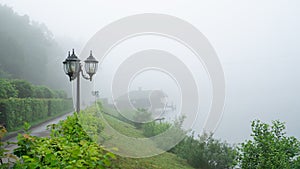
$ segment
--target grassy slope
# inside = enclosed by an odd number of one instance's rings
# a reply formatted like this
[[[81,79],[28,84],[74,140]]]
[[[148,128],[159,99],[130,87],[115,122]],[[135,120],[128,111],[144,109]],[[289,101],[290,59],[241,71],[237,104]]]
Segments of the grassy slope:
[[[113,129],[114,129],[122,134],[123,134],[129,137],[133,137],[142,138],[144,137],[141,130],[137,130],[134,126],[128,123],[121,121],[120,120],[106,114],[103,114],[103,115],[105,119]]]
[[[117,157],[117,160],[112,163],[114,163],[113,168],[120,169],[193,169],[192,167],[187,164],[185,160],[179,158],[175,155],[167,152],[160,155],[155,156],[147,158],[136,159],[130,158]]]
[[[117,156],[117,158],[113,163],[113,168],[120,169],[190,169],[194,168],[192,167],[184,160],[171,153],[166,152],[164,153],[156,156],[145,158],[135,159],[137,158],[128,158]],[[107,115],[104,114],[104,117],[109,124],[115,129],[121,133],[128,136],[135,137],[144,137],[141,130],[138,130],[133,126],[132,125],[119,120],[111,116]]]

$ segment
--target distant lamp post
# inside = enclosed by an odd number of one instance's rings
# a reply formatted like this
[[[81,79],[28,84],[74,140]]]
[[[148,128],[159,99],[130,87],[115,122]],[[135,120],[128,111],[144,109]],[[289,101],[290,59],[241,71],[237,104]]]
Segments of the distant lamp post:
[[[99,91],[92,91],[92,95],[96,97],[97,99],[99,97],[100,93]]]
[[[64,62],[63,63],[65,73],[69,76],[70,81],[75,80],[77,77],[77,87],[76,106],[76,112],[79,112],[80,110],[80,72],[84,79],[92,81],[92,76],[96,73],[98,66],[98,62],[93,56],[91,50],[89,57],[84,61],[85,63],[84,67],[86,72],[89,76],[84,75],[80,61],[76,55],[75,54],[74,49],[72,51],[72,55],[71,55],[69,50],[68,56]]]
[[[92,91],[92,95],[95,96],[95,101],[96,103],[99,97],[100,93],[99,91],[98,91]]]

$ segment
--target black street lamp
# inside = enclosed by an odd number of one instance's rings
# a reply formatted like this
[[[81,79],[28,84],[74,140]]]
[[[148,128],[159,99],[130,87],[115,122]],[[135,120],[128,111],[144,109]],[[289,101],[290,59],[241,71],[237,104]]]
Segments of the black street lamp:
[[[70,81],[75,80],[77,77],[77,87],[76,106],[76,112],[79,112],[80,110],[80,72],[84,79],[92,81],[92,76],[96,73],[98,66],[98,61],[93,57],[92,52],[91,50],[90,52],[90,56],[84,61],[85,63],[85,70],[86,72],[89,76],[84,75],[80,61],[76,55],[75,54],[74,49],[72,51],[72,55],[71,55],[69,50],[68,56],[64,62],[63,63],[65,73],[69,76]]]

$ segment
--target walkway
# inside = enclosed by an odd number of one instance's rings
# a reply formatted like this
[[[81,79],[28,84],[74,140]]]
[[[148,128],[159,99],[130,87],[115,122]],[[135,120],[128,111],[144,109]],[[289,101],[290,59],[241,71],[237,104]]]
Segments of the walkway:
[[[30,129],[31,135],[40,137],[44,137],[49,136],[50,132],[50,131],[47,130],[47,126],[51,124],[55,124],[62,120],[66,119],[66,117],[73,114],[73,111],[72,113],[68,113],[64,115],[60,116],[56,118],[43,123],[34,127]],[[11,152],[18,146],[13,144],[12,144],[4,146],[6,147],[4,148],[8,150]],[[17,142],[17,140],[16,136],[9,139],[5,140],[5,142]]]

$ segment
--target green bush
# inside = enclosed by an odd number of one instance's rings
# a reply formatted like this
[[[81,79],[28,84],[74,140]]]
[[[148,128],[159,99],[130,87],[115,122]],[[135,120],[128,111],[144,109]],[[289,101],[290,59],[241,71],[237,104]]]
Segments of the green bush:
[[[103,131],[104,127],[104,122],[99,110],[96,106],[92,106],[90,107],[89,107],[79,113],[78,114],[79,122],[82,127],[84,130],[88,135],[91,138],[95,141],[99,141],[99,134]]]
[[[13,84],[11,84],[8,80],[2,79],[0,79],[0,99],[4,99],[12,97],[16,97],[18,96],[18,92],[15,88]]]
[[[67,97],[67,93],[65,91],[61,90],[54,90],[53,93],[54,98],[59,98],[66,99]]]
[[[18,97],[19,98],[67,98],[67,94],[64,91],[60,90],[52,90],[45,86],[32,85],[32,84],[24,80],[17,79],[15,80],[10,80],[0,79],[0,98]]]
[[[11,131],[17,129],[22,126],[24,121],[30,122],[30,123],[44,120],[59,113],[71,111],[72,105],[72,101],[66,99],[66,93],[63,91],[54,91],[44,86],[32,86],[29,82],[22,80],[10,80],[0,79],[0,124],[5,124],[8,130]],[[42,98],[40,99],[34,99],[36,98]]]
[[[145,137],[150,137],[158,135],[162,133],[171,127],[171,124],[163,122],[164,123],[159,123],[152,121],[154,122],[149,122],[144,124],[142,127],[143,131],[143,135],[147,136]]]
[[[42,138],[31,136],[27,133],[18,136],[18,148],[14,150],[14,154],[21,158],[14,167],[17,168],[71,168],[69,169],[78,168],[89,168],[94,169],[111,167],[111,160],[115,158],[115,155],[111,153],[106,151],[99,145],[91,140],[83,129],[79,123],[78,118],[76,113],[72,116],[68,116],[66,120],[62,121],[57,124],[52,125],[51,130],[51,134],[50,138]]]
[[[11,131],[17,129],[22,126],[25,121],[31,123],[44,120],[49,117],[57,115],[57,114],[67,112],[72,110],[72,100],[58,99],[42,99],[22,98],[11,98],[7,99],[0,99],[0,123],[5,124],[8,131]]]
[[[18,92],[18,98],[24,98],[33,97],[33,94],[34,92],[32,84],[24,80],[22,80],[16,79],[18,80],[12,80],[11,83],[15,88]]]
[[[177,145],[186,135],[187,133],[188,132],[183,129],[182,130],[182,125],[185,118],[184,116],[177,118],[173,123],[167,123],[159,125],[155,128],[159,128],[156,132],[160,134],[163,134],[159,137],[153,137],[151,138],[155,143],[157,147],[163,150],[170,151],[168,152],[173,152],[173,145]]]
[[[236,155],[236,150],[232,147],[226,143],[219,140],[214,139],[211,134],[204,134],[197,139],[194,138],[193,134],[190,136],[188,136],[177,145],[173,150],[174,153],[181,158],[186,159],[189,164],[196,168],[215,169],[224,169],[233,168]]]
[[[273,121],[271,125],[262,122],[258,120],[252,122],[252,134],[253,140],[249,140],[244,143],[242,143],[239,149],[238,164],[241,168],[246,169],[251,169],[253,168],[262,169],[266,168],[275,169],[279,168],[284,169],[300,169],[300,142],[294,137],[290,137],[286,136],[284,123],[277,121]]]
[[[0,169],[6,169],[13,165],[13,161],[17,160],[17,157],[10,153],[9,150],[5,149],[5,145],[8,145],[9,143],[2,142],[3,137],[4,137],[7,132],[6,128],[4,126],[0,125]]]
[[[43,86],[34,86],[33,89],[33,95],[31,95],[35,98],[53,98],[55,94],[54,93],[54,92],[47,87]]]

